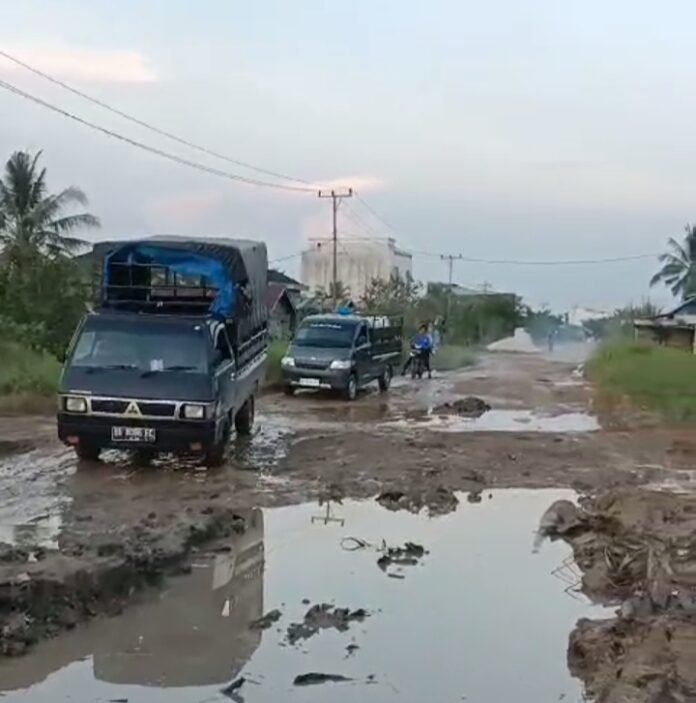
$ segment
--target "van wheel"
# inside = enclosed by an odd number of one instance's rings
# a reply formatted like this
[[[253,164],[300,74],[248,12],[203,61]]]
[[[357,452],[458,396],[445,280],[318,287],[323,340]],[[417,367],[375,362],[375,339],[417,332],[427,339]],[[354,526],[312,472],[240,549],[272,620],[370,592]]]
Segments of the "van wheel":
[[[221,435],[217,442],[206,451],[204,461],[205,465],[211,468],[218,468],[224,463],[231,432],[231,427],[229,419],[226,419]]]
[[[390,365],[386,365],[381,375],[378,380],[379,388],[380,392],[385,392],[389,389],[391,382],[393,374],[392,369]]]
[[[80,443],[74,447],[75,452],[79,460],[86,461],[91,461],[95,462],[99,460],[101,449],[100,447],[87,443]]]
[[[357,383],[357,377],[353,372],[348,379],[347,385],[344,391],[344,395],[347,401],[353,401],[356,399],[357,395],[358,388]]]
[[[255,400],[252,394],[247,400],[235,416],[235,428],[238,434],[243,435],[250,435],[253,428],[255,413]]]

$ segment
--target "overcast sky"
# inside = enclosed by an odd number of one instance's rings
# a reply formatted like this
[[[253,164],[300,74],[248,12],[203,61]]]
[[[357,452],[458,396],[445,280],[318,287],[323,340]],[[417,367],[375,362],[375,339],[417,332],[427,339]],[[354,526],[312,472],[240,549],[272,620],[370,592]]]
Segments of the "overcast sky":
[[[420,251],[494,259],[583,259],[658,253],[668,236],[682,237],[684,223],[696,219],[696,64],[692,56],[696,3],[684,1],[607,0],[488,0],[354,0],[350,3],[313,0],[139,0],[25,0],[3,4],[0,47],[116,107],[237,159],[314,182],[351,184],[395,228],[400,245]],[[305,237],[330,232],[330,202],[308,195],[240,185],[141,152],[0,90],[0,155],[19,149],[43,149],[51,188],[81,185],[103,223],[99,238],[126,238],[148,233],[223,234],[265,239],[272,259],[301,251]],[[646,297],[655,260],[643,260],[592,266],[528,267],[456,263],[455,279],[466,286],[485,282],[559,309],[577,304],[611,307]],[[141,129],[0,59],[0,78],[99,124],[185,157],[251,177],[259,175],[186,149]],[[353,234],[391,234],[354,200],[341,218],[341,230]],[[443,279],[447,267],[436,256],[415,256],[414,273],[420,279]],[[297,258],[283,263],[288,273],[298,273]],[[666,303],[665,293],[655,289],[653,299]]]

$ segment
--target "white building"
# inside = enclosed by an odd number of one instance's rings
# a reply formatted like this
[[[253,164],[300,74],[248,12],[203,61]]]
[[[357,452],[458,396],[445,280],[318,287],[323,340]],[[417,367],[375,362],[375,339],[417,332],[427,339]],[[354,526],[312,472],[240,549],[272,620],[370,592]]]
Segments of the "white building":
[[[412,274],[412,255],[396,246],[395,240],[391,238],[377,239],[339,238],[337,252],[337,278],[348,290],[352,298],[356,300],[362,296],[373,279],[388,279],[394,272],[403,277],[407,274]],[[307,250],[303,252],[301,264],[301,281],[312,291],[318,288],[329,291],[333,278],[333,246],[331,238],[311,238]]]

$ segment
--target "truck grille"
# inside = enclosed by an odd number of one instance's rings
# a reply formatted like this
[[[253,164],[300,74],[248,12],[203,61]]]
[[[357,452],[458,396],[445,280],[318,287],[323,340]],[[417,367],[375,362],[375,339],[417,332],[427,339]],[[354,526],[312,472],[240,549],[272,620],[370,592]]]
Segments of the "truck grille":
[[[144,416],[170,418],[175,417],[176,407],[175,403],[150,401],[134,401],[140,412]],[[103,399],[92,399],[91,406],[93,413],[105,413],[115,415],[125,415],[127,410],[131,403],[131,400]]]

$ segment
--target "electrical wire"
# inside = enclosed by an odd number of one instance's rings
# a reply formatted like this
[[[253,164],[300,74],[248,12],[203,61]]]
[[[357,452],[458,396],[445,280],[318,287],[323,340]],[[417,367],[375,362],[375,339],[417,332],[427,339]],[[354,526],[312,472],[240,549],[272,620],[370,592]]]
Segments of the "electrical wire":
[[[205,154],[268,176],[301,184],[315,188],[312,182],[299,178],[268,169],[262,168],[221,153],[208,147],[202,146],[171,132],[163,129],[123,111],[84,92],[65,82],[30,65],[5,51],[0,50],[0,56],[44,79],[116,115],[152,132]]]
[[[489,259],[456,255],[455,260],[464,262],[498,265],[539,266],[574,265],[589,265],[631,261],[656,258],[658,254],[639,254],[637,255],[632,255],[591,259],[540,260]],[[441,258],[441,254],[414,250],[404,247],[405,250],[414,255]]]
[[[80,124],[115,139],[147,152],[199,171],[237,182],[255,186],[271,188],[289,191],[315,193],[317,188],[306,186],[294,186],[260,180],[228,172],[187,159],[144,143],[108,129],[78,116],[39,98],[0,79],[0,87]]]

